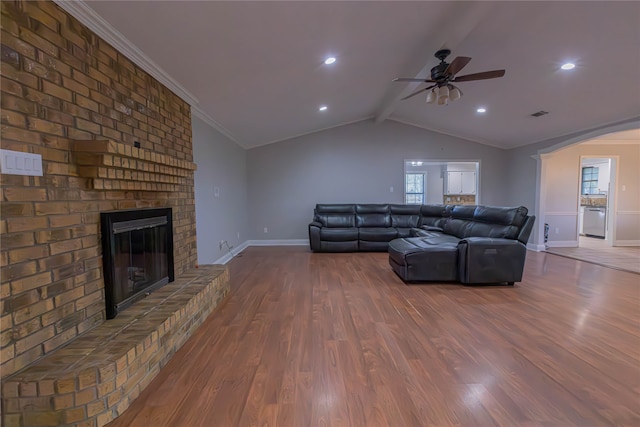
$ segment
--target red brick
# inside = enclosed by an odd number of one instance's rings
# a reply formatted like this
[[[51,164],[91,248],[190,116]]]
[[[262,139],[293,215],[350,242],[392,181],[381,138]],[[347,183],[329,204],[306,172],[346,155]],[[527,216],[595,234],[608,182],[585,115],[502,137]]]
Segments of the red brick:
[[[16,249],[9,251],[9,261],[12,263],[19,263],[25,261],[33,260],[46,257],[49,255],[49,250],[48,246],[44,245],[38,245],[25,248]]]
[[[23,5],[25,12],[27,12],[30,18],[36,20],[40,23],[46,26],[53,31],[57,31],[59,27],[59,21],[65,17],[59,13],[55,14],[56,13],[51,14],[51,8],[47,11],[40,5],[36,5],[31,2],[24,2]]]
[[[55,84],[46,80],[42,80],[42,89],[44,93],[49,94],[56,97],[68,102],[72,102],[73,96],[71,91],[61,86]]]
[[[36,262],[32,260],[23,263],[6,265],[2,267],[0,276],[3,282],[12,280],[35,274],[38,271]]]
[[[55,334],[53,326],[48,327],[44,328],[33,334],[28,336],[25,338],[16,342],[15,344],[16,348],[16,353],[22,353],[35,346],[50,338]]]
[[[42,217],[31,217],[27,218],[7,218],[7,224],[8,232],[12,233],[16,232],[29,231],[41,229],[46,228],[47,224],[46,218]]]
[[[12,294],[16,294],[40,287],[51,283],[51,272],[44,272],[39,274],[32,276],[25,277],[11,282]],[[20,323],[17,319],[15,323]]]
[[[36,55],[36,51],[35,47],[31,44],[25,41],[6,31],[2,31],[1,38],[2,44],[13,49],[21,55],[25,57],[35,59]],[[3,18],[3,28],[5,23]]]

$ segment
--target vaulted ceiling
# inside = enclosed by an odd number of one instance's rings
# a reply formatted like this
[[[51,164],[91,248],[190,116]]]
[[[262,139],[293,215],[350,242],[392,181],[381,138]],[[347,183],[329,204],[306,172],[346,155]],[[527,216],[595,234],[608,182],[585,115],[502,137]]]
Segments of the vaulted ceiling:
[[[90,19],[105,31],[119,35],[128,47],[172,79],[190,98],[197,111],[243,147],[250,148],[361,120],[394,120],[499,147],[511,148],[640,116],[640,2],[508,2],[294,1],[285,2],[149,1],[92,1],[82,4],[91,8]],[[426,105],[426,92],[404,101],[399,99],[427,85],[392,82],[395,77],[428,78],[430,69],[438,63],[433,53],[442,47],[453,50],[448,62],[459,55],[473,58],[459,75],[504,68],[507,75],[497,79],[459,83],[465,96],[446,106]],[[559,68],[565,62],[576,63],[574,70],[564,71]],[[322,63],[330,55],[338,59],[332,66]],[[550,113],[537,118],[530,115],[541,110]],[[484,114],[476,112],[479,107],[487,108]],[[321,104],[329,108],[319,111]]]

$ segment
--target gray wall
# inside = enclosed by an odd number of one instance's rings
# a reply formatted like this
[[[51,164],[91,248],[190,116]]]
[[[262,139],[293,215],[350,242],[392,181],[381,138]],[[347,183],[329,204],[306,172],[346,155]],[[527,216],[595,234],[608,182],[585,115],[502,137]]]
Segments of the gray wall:
[[[224,239],[231,245],[237,248],[241,242],[248,240],[247,166],[246,151],[197,117],[192,117],[192,126],[194,161],[198,167],[195,173],[195,190],[198,264],[211,264],[228,253],[226,249],[219,250],[219,242]],[[217,186],[220,194],[216,197],[214,191]]]
[[[447,160],[480,160],[482,204],[503,205],[508,201],[505,193],[508,180],[505,167],[507,151],[387,120],[379,125],[368,120],[252,149],[247,152],[250,239],[308,239],[307,225],[312,219],[313,209],[316,203],[403,203],[404,159]],[[268,233],[264,233],[263,227],[268,227]]]

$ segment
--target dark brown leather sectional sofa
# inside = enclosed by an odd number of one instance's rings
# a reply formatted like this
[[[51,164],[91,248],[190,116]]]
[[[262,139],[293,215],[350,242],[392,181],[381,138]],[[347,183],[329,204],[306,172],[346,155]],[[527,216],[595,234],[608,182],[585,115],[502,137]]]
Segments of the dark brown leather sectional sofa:
[[[532,229],[535,217],[529,216],[526,207],[501,207],[474,205],[409,205],[387,204],[317,204],[314,213],[314,220],[309,226],[310,248],[316,252],[389,251],[389,264],[404,281],[457,281],[468,284],[479,283],[512,283],[521,281],[526,253],[526,244]]]

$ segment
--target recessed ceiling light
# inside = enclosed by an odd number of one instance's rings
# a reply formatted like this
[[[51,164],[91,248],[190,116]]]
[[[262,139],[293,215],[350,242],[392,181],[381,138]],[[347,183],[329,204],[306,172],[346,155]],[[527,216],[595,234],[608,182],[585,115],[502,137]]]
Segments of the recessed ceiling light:
[[[570,70],[575,68],[575,64],[573,63],[566,63],[561,66],[562,71],[563,70]]]
[[[486,112],[486,108],[482,107],[478,108],[476,111],[479,113],[484,113]]]
[[[325,59],[324,63],[327,65],[328,65],[332,64],[336,62],[336,58],[334,57],[329,57]]]
[[[319,111],[325,111],[329,108],[325,105],[323,105],[319,107]]]

